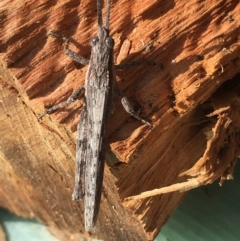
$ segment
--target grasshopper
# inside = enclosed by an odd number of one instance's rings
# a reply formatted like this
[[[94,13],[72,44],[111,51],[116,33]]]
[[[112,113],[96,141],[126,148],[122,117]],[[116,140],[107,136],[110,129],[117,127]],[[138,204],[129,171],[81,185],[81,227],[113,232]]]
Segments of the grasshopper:
[[[80,95],[85,94],[83,108],[77,130],[76,157],[76,166],[75,185],[72,198],[74,200],[84,199],[84,210],[85,232],[93,232],[99,210],[100,203],[104,169],[104,165],[106,149],[108,118],[110,113],[113,108],[113,97],[115,92],[120,96],[123,106],[127,112],[151,128],[153,127],[149,122],[143,119],[137,114],[134,111],[127,99],[117,87],[116,82],[115,68],[113,59],[113,53],[114,41],[109,35],[109,24],[111,0],[108,0],[107,7],[106,20],[103,28],[102,17],[102,5],[101,0],[97,0],[97,8],[98,30],[97,35],[91,39],[91,55],[90,60],[88,60],[69,49],[69,39],[64,36],[53,31],[50,32],[50,35],[63,39],[66,43],[65,48],[66,54],[76,62],[89,66],[86,75],[85,85],[79,88],[65,101],[53,106],[45,111],[39,118],[41,119],[45,114],[49,114],[69,104],[77,99]],[[125,68],[131,66],[131,64],[119,66],[119,64],[116,68]]]

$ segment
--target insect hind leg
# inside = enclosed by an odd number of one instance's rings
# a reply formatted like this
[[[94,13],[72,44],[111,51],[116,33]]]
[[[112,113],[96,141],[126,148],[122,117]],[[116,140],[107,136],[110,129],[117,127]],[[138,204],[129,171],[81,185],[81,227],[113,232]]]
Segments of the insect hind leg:
[[[72,200],[78,200],[83,199],[84,193],[83,189],[85,174],[85,170],[87,151],[87,111],[85,103],[84,105],[78,125],[77,132],[76,154],[76,166],[75,179],[75,183],[74,190],[72,196]]]

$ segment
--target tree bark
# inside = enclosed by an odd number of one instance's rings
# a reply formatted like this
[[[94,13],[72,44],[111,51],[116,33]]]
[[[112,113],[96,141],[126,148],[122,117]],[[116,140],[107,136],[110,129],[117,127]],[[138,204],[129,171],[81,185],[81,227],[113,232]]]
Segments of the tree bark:
[[[152,240],[184,197],[185,193],[173,192],[172,184],[184,183],[183,187],[175,189],[182,191],[194,188],[193,184],[186,188],[188,177],[179,175],[183,172],[202,185],[210,183],[218,178],[229,179],[233,171],[236,157],[239,153],[239,141],[236,132],[239,128],[238,117],[239,98],[240,46],[240,5],[238,0],[174,1],[113,1],[110,20],[110,33],[115,40],[114,57],[119,61],[126,62],[143,59],[154,62],[155,65],[144,64],[127,70],[117,72],[118,85],[141,112],[142,116],[152,122],[155,127],[152,131],[127,114],[116,96],[114,113],[110,119],[108,138],[111,149],[107,153],[102,197],[99,217],[94,236],[106,240]],[[0,128],[1,138],[0,161],[1,169],[0,182],[1,192],[0,205],[21,216],[38,218],[54,230],[54,234],[64,240],[77,240],[83,231],[83,203],[70,200],[74,182],[76,125],[79,119],[83,99],[78,100],[64,109],[46,117],[41,122],[37,118],[37,114],[42,113],[46,107],[66,99],[74,90],[83,85],[87,68],[75,63],[65,54],[62,41],[48,36],[49,30],[55,30],[72,38],[71,49],[86,57],[90,55],[89,39],[97,33],[96,1],[34,1],[2,0],[0,4],[0,20],[1,26],[0,59],[1,97]],[[167,187],[171,193],[133,200],[125,198],[162,187]],[[206,130],[210,137],[206,138]]]

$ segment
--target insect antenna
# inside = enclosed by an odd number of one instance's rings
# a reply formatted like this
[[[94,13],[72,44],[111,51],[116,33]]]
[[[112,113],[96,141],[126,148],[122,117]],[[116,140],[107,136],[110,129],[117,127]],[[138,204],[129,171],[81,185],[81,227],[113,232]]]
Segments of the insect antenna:
[[[98,25],[101,29],[102,27],[102,0],[97,0],[97,11]]]
[[[108,0],[107,5],[106,15],[105,28],[108,29],[109,29],[109,24],[110,14],[111,0]]]

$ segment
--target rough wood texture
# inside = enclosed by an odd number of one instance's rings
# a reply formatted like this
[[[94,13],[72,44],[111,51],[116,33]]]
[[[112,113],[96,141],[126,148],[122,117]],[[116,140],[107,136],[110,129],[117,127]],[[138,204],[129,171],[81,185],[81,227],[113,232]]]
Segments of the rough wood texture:
[[[115,59],[125,61],[145,59],[165,64],[163,71],[158,65],[152,66],[144,65],[118,73],[119,86],[134,103],[138,103],[143,116],[151,120],[155,127],[153,131],[127,115],[122,108],[119,100],[116,101],[115,112],[111,119],[109,127],[109,142],[112,151],[106,156],[110,167],[105,169],[104,184],[100,214],[95,236],[107,240],[152,240],[184,197],[182,193],[176,192],[138,200],[124,201],[124,198],[146,191],[186,181],[186,176],[178,177],[183,172],[197,178],[199,172],[211,169],[211,160],[204,164],[198,162],[206,153],[210,145],[204,134],[207,127],[213,135],[221,131],[232,130],[220,142],[219,155],[214,156],[218,164],[222,154],[225,161],[228,154],[232,161],[240,150],[235,133],[239,128],[237,111],[239,107],[239,75],[232,79],[240,70],[240,5],[238,0],[174,1],[127,1],[113,1],[110,25],[111,34],[115,40]],[[75,132],[81,109],[82,99],[66,108],[38,122],[36,115],[44,111],[44,107],[67,98],[72,91],[84,83],[86,68],[74,63],[64,54],[62,41],[48,37],[49,31],[54,29],[73,39],[72,49],[87,57],[90,52],[89,40],[96,32],[96,1],[34,1],[2,0],[0,4],[0,52],[1,101],[0,124],[1,141],[0,166],[1,205],[20,215],[27,217],[35,217],[65,234],[60,239],[73,240],[78,238],[83,229],[83,204],[70,201],[74,178]],[[216,104],[216,99],[210,97],[220,95],[229,102]],[[232,162],[227,164],[218,177],[229,171]],[[220,128],[217,116],[226,128]],[[225,146],[224,142],[237,144]],[[235,112],[230,112],[233,105]],[[229,116],[232,122],[227,122]]]
[[[0,240],[2,241],[6,241],[6,238],[4,230],[3,229],[1,225],[0,227]]]

